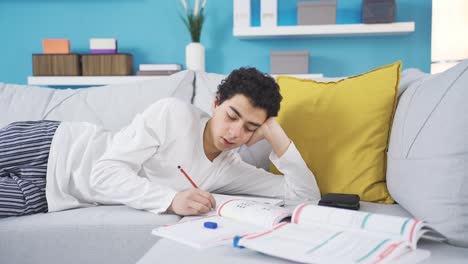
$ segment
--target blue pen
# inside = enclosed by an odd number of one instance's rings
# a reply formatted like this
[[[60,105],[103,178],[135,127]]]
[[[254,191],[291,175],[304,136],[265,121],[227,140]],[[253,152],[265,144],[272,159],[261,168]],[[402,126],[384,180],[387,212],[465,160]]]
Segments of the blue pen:
[[[233,237],[233,247],[239,248],[241,249],[245,248],[244,246],[240,246],[239,243],[239,242],[242,237],[243,236],[239,236],[237,235]]]

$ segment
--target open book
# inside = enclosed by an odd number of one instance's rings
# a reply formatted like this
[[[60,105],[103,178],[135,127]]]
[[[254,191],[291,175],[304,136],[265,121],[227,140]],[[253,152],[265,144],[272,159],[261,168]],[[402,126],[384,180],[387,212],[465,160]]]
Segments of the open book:
[[[291,211],[274,204],[281,204],[282,200],[264,200],[263,198],[250,200],[240,199],[232,199],[226,200],[227,196],[215,196],[217,203],[217,209],[210,213],[194,217],[185,217],[178,223],[163,226],[153,229],[152,234],[177,241],[191,246],[197,248],[205,248],[225,244],[232,244],[233,237],[237,235],[246,235],[266,231],[272,228],[284,219],[291,215]],[[204,227],[204,222],[215,222],[219,226],[215,229],[208,229]]]
[[[222,204],[228,201],[233,200],[239,199],[244,200],[253,201],[261,203],[270,204],[278,206],[283,206],[285,203],[283,199],[265,197],[253,196],[246,196],[232,195],[218,194],[214,193],[212,194],[216,201],[217,207]]]
[[[424,222],[415,219],[335,208],[306,204],[302,204],[295,208],[290,222],[280,223],[270,230],[245,236],[238,241],[238,245],[270,255],[305,263],[385,263],[397,259],[401,259],[403,255],[416,251],[416,244],[420,237],[427,232],[432,230]],[[426,251],[421,253],[419,259],[412,262],[415,263],[430,256],[430,252]]]
[[[197,248],[204,248],[224,244],[233,244],[233,236],[242,236],[237,245],[270,255],[305,263],[383,263],[415,250],[418,239],[429,230],[424,222],[414,219],[341,209],[307,204],[302,204],[296,207],[293,212],[282,207],[247,200],[233,199],[218,205],[216,214],[192,219],[188,221],[160,227],[153,230],[153,234],[178,241]],[[219,228],[209,229],[204,227],[204,222],[217,222]],[[429,257],[429,252],[425,252],[424,258]]]

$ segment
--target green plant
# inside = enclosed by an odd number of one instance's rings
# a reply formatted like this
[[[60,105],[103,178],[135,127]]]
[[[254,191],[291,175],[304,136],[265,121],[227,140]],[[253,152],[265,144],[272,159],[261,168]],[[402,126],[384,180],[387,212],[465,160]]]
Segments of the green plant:
[[[195,0],[193,8],[188,5],[186,0],[181,0],[182,5],[184,9],[185,15],[181,17],[183,21],[190,33],[193,42],[200,42],[200,38],[203,24],[205,19],[204,14],[204,9],[206,5],[206,0],[200,5],[200,0]]]

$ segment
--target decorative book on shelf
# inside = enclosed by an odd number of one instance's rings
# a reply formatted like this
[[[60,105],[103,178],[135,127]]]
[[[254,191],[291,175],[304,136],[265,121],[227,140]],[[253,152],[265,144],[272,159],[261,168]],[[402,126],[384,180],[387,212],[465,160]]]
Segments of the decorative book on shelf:
[[[32,58],[33,62],[33,76],[77,76],[81,75],[81,71],[80,56],[79,54],[33,54]]]
[[[131,54],[123,53],[119,53],[115,54],[82,54],[82,76],[121,76],[132,75],[133,63],[133,58]]]
[[[139,76],[162,76],[171,75],[176,73],[180,71],[181,70],[139,70],[136,75]]]
[[[174,71],[178,70],[178,71],[182,70],[182,66],[179,64],[140,64],[139,67],[139,71]]]

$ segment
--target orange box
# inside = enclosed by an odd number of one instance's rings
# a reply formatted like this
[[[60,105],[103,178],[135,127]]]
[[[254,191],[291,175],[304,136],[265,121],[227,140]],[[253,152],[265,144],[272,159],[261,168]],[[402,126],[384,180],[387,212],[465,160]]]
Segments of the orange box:
[[[43,39],[43,54],[69,54],[70,52],[70,43],[68,39]]]

